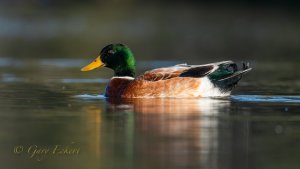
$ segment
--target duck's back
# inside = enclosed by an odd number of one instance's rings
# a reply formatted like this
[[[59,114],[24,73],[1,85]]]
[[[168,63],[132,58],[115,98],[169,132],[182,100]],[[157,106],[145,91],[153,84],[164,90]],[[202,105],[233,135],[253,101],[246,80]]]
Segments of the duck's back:
[[[238,72],[237,65],[230,61],[224,61],[226,62],[221,62],[203,65],[193,65],[181,64],[169,67],[154,69],[146,72],[142,75],[137,77],[136,79],[129,77],[113,77],[107,87],[106,92],[106,96],[111,97],[118,97],[129,98],[140,97],[138,98],[147,97],[171,97],[182,98],[197,97],[220,96],[224,96],[229,95],[231,90],[240,79],[243,72]],[[224,71],[228,69],[233,72],[225,74]],[[222,80],[227,77],[229,79]]]
[[[137,78],[137,79],[141,79],[149,81],[156,81],[169,79],[177,77],[202,77],[204,76],[214,69],[214,65],[210,64],[211,65],[191,65],[183,64],[179,64],[174,66],[169,67],[161,68],[154,69],[146,72],[142,75]]]

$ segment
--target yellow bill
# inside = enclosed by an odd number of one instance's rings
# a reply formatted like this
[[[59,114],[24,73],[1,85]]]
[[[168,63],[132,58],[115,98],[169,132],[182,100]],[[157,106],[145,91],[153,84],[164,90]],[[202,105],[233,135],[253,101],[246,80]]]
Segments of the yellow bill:
[[[92,70],[96,68],[99,68],[105,66],[105,65],[101,60],[99,55],[95,60],[81,69],[81,71],[88,71]]]

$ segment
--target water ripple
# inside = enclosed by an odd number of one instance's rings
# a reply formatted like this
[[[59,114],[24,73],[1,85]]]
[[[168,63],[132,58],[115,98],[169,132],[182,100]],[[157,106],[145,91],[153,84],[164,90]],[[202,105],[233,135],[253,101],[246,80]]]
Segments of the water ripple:
[[[279,103],[300,103],[300,96],[282,96],[270,95],[266,96],[260,95],[234,95],[230,97],[232,98],[231,99],[235,101],[246,102],[262,102]]]
[[[85,100],[102,100],[107,98],[105,96],[100,94],[101,95],[97,95],[85,94],[80,94],[82,95],[77,95],[73,97],[78,98]]]
[[[109,81],[109,79],[97,78],[95,79],[62,79],[61,82],[64,83],[108,83]]]

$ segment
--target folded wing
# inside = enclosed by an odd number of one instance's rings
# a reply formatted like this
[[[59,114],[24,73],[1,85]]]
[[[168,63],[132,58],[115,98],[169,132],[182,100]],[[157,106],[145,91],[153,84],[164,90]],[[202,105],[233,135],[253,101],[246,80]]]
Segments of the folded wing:
[[[170,79],[176,77],[192,77],[199,78],[204,76],[208,74],[212,71],[214,70],[215,66],[214,64],[200,65],[191,65],[184,64],[180,64],[173,66],[169,67],[154,69],[146,72],[142,75],[137,78],[140,79],[150,81],[156,81]]]

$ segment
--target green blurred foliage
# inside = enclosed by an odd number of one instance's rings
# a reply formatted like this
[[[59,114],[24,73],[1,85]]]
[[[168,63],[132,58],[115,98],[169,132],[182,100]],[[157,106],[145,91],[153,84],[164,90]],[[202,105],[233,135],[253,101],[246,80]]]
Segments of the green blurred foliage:
[[[94,57],[104,45],[111,43],[123,43],[132,48],[138,59],[171,59],[188,61],[193,60],[206,60],[213,61],[221,59],[248,60],[299,60],[300,50],[300,28],[298,6],[298,1],[239,1],[229,1],[225,4],[218,1],[209,2],[187,1],[183,2],[179,1],[154,1],[150,2],[133,0],[122,1],[118,0],[108,1],[100,1],[92,0],[84,1],[80,0],[70,1],[31,0],[29,1],[14,0],[1,2],[0,31],[0,56],[24,58],[62,58],[66,57],[73,58]]]

